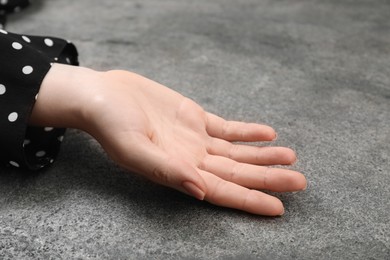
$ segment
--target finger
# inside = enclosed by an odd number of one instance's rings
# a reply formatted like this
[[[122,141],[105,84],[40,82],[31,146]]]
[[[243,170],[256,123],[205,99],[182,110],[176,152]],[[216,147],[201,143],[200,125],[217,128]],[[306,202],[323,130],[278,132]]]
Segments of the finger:
[[[236,184],[224,180],[208,172],[200,170],[199,172],[205,181],[208,191],[204,199],[213,204],[245,211],[253,214],[273,216],[283,215],[284,211],[283,205],[281,201],[275,197],[266,194],[255,190],[251,190]]]
[[[120,158],[115,160],[128,170],[134,171],[143,175],[149,179],[155,182],[178,190],[191,195],[202,200],[207,190],[206,186],[202,178],[194,167],[183,161],[177,158],[171,157],[151,142],[148,138],[141,134],[134,134],[132,140],[135,140],[134,143],[130,142],[124,145],[122,144],[119,150]]]
[[[248,123],[233,121],[227,121],[222,118],[210,113],[206,113],[206,120],[207,118],[206,126],[206,130],[210,136],[222,139],[229,141],[245,141],[249,142],[254,141],[271,141],[276,139],[276,135],[275,130],[268,126],[252,123]]]
[[[222,156],[232,159],[239,162],[262,165],[288,165],[293,164],[296,160],[296,156],[294,151],[289,148],[283,147],[261,147],[245,145],[233,144],[224,140],[215,138],[211,138],[207,148],[207,150],[210,154]]]
[[[202,170],[212,173],[225,180],[248,188],[259,189],[264,189],[279,192],[289,192],[302,190],[306,188],[306,179],[301,173],[285,169],[273,168],[240,163],[224,157],[209,155],[205,157],[205,158],[202,164]]]

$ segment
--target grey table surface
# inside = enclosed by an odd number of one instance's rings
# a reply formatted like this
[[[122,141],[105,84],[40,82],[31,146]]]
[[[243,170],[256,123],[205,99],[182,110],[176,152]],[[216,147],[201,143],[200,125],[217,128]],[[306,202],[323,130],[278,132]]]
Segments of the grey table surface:
[[[177,192],[151,183],[122,170],[109,160],[96,141],[86,134],[75,130],[69,130],[55,166],[38,173],[23,172],[0,167],[0,259],[31,259],[64,258],[97,259],[390,259],[390,39],[390,2],[385,0],[328,1],[280,0],[147,0],[143,1],[123,0],[63,0],[35,1],[30,8],[9,18],[8,30],[25,34],[52,35],[72,40],[78,48],[82,65],[101,70],[120,68],[137,72],[164,84],[194,99],[206,109],[229,119],[266,123],[278,130],[279,138],[275,145],[289,146],[297,151],[300,160],[291,168],[305,173],[309,183],[306,192],[275,194],[285,203],[286,215],[278,218],[261,217],[218,207],[188,197]]]

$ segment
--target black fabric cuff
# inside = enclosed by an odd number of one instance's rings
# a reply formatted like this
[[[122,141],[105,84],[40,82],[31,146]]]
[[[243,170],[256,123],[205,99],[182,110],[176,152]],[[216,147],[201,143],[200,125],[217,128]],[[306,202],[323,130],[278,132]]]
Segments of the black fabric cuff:
[[[77,51],[74,45],[64,40],[51,37],[33,36],[14,34],[0,29],[0,51],[2,59],[0,61],[0,76],[1,92],[5,92],[0,95],[0,160],[16,167],[24,167],[30,169],[39,169],[53,162],[58,152],[63,136],[65,129],[57,129],[50,127],[29,127],[28,123],[31,112],[36,99],[39,98],[39,89],[44,78],[51,67],[51,63],[55,62],[73,65],[78,65]]]

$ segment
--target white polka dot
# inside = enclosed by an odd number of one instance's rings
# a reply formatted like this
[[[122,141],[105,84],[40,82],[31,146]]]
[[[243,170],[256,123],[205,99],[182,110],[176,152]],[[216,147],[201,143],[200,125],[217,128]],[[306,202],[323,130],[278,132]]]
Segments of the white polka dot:
[[[69,65],[71,62],[69,57],[66,57],[66,61]]]
[[[16,167],[20,167],[18,163],[14,161],[9,161],[10,164]]]
[[[33,72],[33,68],[32,67],[28,65],[29,66],[24,66],[22,70],[24,74],[26,74],[27,75],[32,73]]]
[[[18,6],[14,8],[14,12],[17,13],[21,11],[21,7]]]
[[[13,48],[17,50],[23,49],[22,48],[23,46],[19,43],[17,42],[13,42],[12,45]]]
[[[58,58],[56,57],[53,59],[56,61],[58,61]]]
[[[64,136],[60,136],[56,139],[58,139],[58,141],[62,142],[64,138]]]
[[[23,147],[26,145],[30,144],[31,141],[29,139],[25,139],[23,143]]]
[[[50,47],[54,45],[54,43],[51,39],[47,38],[45,38],[44,41],[45,44]]]
[[[2,84],[0,84],[0,95],[3,95],[6,91],[6,87]]]
[[[8,0],[1,0],[0,3],[2,5],[6,5],[8,2]]]
[[[44,151],[38,151],[36,154],[37,157],[42,157],[46,155],[46,152]]]
[[[38,94],[35,95],[35,100],[39,99],[38,98]]]
[[[13,112],[9,114],[8,119],[10,122],[13,122],[17,120],[18,116],[19,115],[15,112]]]
[[[45,126],[44,131],[48,132],[53,130],[55,128],[51,127],[46,127]]]
[[[0,33],[7,34],[8,34],[8,32],[2,29],[0,29]]]
[[[22,38],[23,40],[29,43],[32,41],[28,38],[28,37],[23,35]]]
[[[54,161],[54,159],[50,159],[50,163],[53,163]]]

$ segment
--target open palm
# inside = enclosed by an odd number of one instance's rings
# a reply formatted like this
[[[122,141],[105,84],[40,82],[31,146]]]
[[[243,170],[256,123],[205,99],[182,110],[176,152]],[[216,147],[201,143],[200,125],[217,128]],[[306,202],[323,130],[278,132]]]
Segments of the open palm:
[[[268,126],[231,121],[227,121],[215,115],[206,112],[193,101],[153,81],[132,73],[121,71],[109,71],[94,92],[91,120],[86,130],[96,138],[114,161],[131,171],[139,173],[156,182],[192,195],[199,199],[203,199],[217,205],[234,208],[261,215],[281,215],[284,211],[283,206],[279,199],[259,191],[263,189],[280,192],[301,190],[305,188],[306,181],[303,175],[297,172],[284,169],[271,168],[263,165],[291,164],[296,160],[294,152],[288,148],[278,147],[257,147],[231,143],[233,141],[249,142],[258,141],[272,141],[276,136],[274,130]]]

